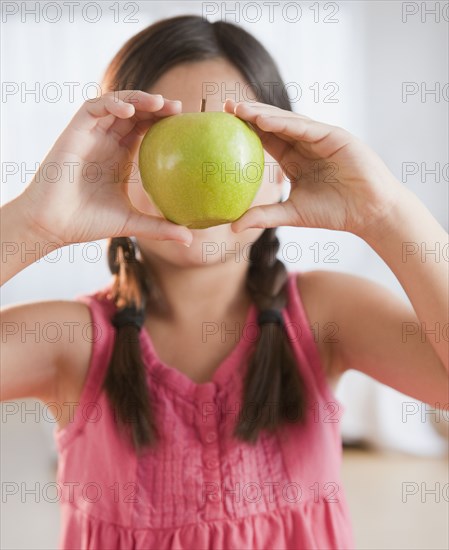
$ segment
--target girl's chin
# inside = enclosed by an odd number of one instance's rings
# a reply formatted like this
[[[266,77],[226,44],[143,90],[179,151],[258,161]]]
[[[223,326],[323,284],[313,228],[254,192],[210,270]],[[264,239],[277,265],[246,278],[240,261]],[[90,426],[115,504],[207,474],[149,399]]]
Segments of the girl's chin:
[[[200,240],[204,240],[205,236],[221,234],[225,233],[232,234],[232,231],[229,223],[213,226],[201,229],[191,229],[192,233],[193,233],[194,237]]]
[[[182,244],[175,241],[144,241],[140,238],[140,244],[142,252],[147,251],[150,262],[152,256],[158,257],[163,261],[179,267],[204,267],[231,259],[232,255],[238,253],[239,247],[237,236],[230,228],[230,224],[221,224],[223,225],[202,229],[198,229],[192,230],[193,239],[190,247],[186,247]],[[224,254],[227,250],[228,254]]]
[[[157,250],[153,249],[152,252],[168,263],[181,268],[204,267],[221,262],[221,248],[216,239],[211,239],[206,241],[198,242],[193,241],[191,247],[186,247],[180,243],[167,241],[162,249]]]

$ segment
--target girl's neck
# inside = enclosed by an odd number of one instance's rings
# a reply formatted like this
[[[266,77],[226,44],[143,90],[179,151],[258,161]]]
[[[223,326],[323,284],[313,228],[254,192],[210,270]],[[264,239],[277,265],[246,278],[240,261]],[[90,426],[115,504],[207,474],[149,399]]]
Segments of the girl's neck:
[[[246,279],[248,266],[247,262],[234,262],[230,261],[206,266],[178,267],[167,263],[154,255],[143,257],[144,262],[155,276],[158,285],[168,307],[168,316],[171,322],[182,324],[187,323],[193,317],[205,317],[216,320],[225,319],[233,312],[240,310],[247,311],[251,301],[246,288]]]

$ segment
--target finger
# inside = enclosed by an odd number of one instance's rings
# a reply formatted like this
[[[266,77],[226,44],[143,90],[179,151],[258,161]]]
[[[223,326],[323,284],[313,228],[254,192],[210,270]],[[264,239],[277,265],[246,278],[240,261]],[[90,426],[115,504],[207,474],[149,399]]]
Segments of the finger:
[[[113,122],[114,119],[111,116],[123,119],[131,118],[135,113],[135,107],[131,104],[127,103],[110,95],[101,97],[97,100],[92,100],[86,101],[80,109],[75,115],[72,120],[72,124],[75,129],[79,131],[90,131],[95,128],[102,118],[108,118],[109,122]]]
[[[280,139],[274,134],[265,132],[256,126],[251,124],[252,128],[259,137],[265,150],[277,161],[281,162],[289,149],[289,145],[284,140]],[[233,115],[237,104],[237,103],[231,99],[227,99],[223,106],[223,111]]]
[[[263,205],[252,207],[242,216],[237,220],[231,224],[231,229],[237,233],[250,228],[269,228],[290,225],[296,225],[297,213],[292,202],[288,201],[267,205]]]
[[[164,98],[164,103],[162,107],[158,110],[151,113],[144,111],[137,111],[135,116],[137,120],[145,120],[149,119],[152,115],[157,118],[162,117],[170,116],[182,113],[182,102],[179,100],[171,100]]]
[[[120,236],[139,236],[149,238],[156,240],[172,240],[188,246],[192,243],[193,235],[187,227],[173,223],[161,217],[150,216],[141,212],[136,209],[133,209]]]
[[[245,103],[241,102],[234,105],[234,111],[235,115],[264,131],[273,133],[278,137],[290,143],[300,140],[313,142],[323,138],[326,134],[326,130],[330,131],[334,127],[313,120],[305,116],[268,105],[257,103]],[[277,121],[282,120],[284,124],[273,124],[272,120]],[[305,132],[310,129],[309,133]]]
[[[273,159],[277,161],[290,181],[292,182],[296,180],[298,175],[301,171],[301,167],[298,163],[298,153],[293,149],[294,140],[292,140],[292,144],[288,143],[285,139],[281,139],[277,134],[263,131],[256,126],[251,126],[260,139],[264,148]]]
[[[262,115],[271,115],[298,117],[307,120],[313,120],[308,117],[300,113],[298,113],[272,105],[258,102],[236,102],[230,99],[226,99],[223,110],[226,112],[233,113],[240,117],[240,114],[244,115],[244,113],[255,115],[256,113]]]
[[[264,148],[274,159],[280,163],[286,156],[291,149],[291,145],[284,140],[279,138],[276,134],[265,132],[256,126],[253,126],[253,129],[260,139]]]
[[[154,112],[160,110],[164,105],[165,99],[159,94],[151,94],[138,90],[121,90],[123,91],[114,92],[105,95],[112,95],[115,101],[121,100],[134,106],[136,112]]]
[[[234,110],[235,108],[236,102],[230,99],[226,99],[226,100],[223,105],[223,111],[228,113],[230,114],[234,114]]]
[[[106,133],[110,131],[112,134],[116,133],[113,129],[115,122],[118,121],[122,122],[131,127],[136,122],[134,117],[135,113],[134,106],[123,102],[123,105],[128,107],[125,119],[121,116],[119,111],[117,114],[118,109],[116,107],[109,109],[114,112],[112,113],[97,119],[97,124],[93,127],[97,130],[101,130]],[[118,133],[117,136],[120,139],[121,136]]]
[[[130,118],[138,111],[154,112],[160,110],[164,105],[164,99],[159,95],[153,95],[138,91],[128,90],[117,92],[109,93],[95,99],[86,101],[73,118],[73,124],[75,128],[81,131],[89,131],[93,129],[101,118],[112,114],[119,118],[125,119]]]
[[[234,112],[238,117],[251,123],[264,131],[273,133],[289,142],[293,139],[297,141],[316,142],[326,137],[334,127],[300,116],[295,113],[279,110],[277,114],[272,110],[264,108],[256,108],[246,103],[240,103],[235,106]]]
[[[274,132],[283,139],[284,137],[297,139],[296,147],[309,152],[313,158],[320,157],[327,159],[352,142],[355,138],[348,132],[342,128],[337,127],[313,121],[301,121],[280,117],[262,116],[257,119],[257,126],[267,132]]]
[[[300,144],[296,138],[288,136],[279,132],[271,132],[269,128],[263,129],[257,123],[257,118],[256,111],[249,108],[249,104],[237,103],[231,100],[227,100],[224,105],[224,111],[232,114],[236,111],[238,116],[250,124],[252,128],[258,135],[262,142],[264,149],[277,161],[282,165],[295,163],[296,152],[294,148],[300,146],[302,152],[313,158],[320,156],[310,150],[310,145],[304,142]],[[290,112],[279,109],[276,110],[286,116],[307,121],[314,122],[310,118]],[[253,104],[263,107],[272,107],[262,104]],[[291,176],[287,169],[287,177]]]
[[[129,151],[133,152],[140,144],[143,138],[152,125],[162,118],[179,114],[182,110],[182,105],[180,101],[173,101],[169,100],[169,103],[164,108],[157,112],[153,116],[146,118],[142,117],[132,128],[129,128],[129,132],[120,141],[120,145],[127,147]],[[125,131],[125,127],[119,130]],[[121,123],[126,121],[116,121]]]
[[[130,119],[122,119],[116,118],[109,130],[115,134],[121,139],[126,137],[131,133],[139,135],[143,135],[153,123],[161,118],[178,114],[180,114],[182,110],[182,105],[181,101],[164,99],[164,105],[159,111],[153,112],[136,111],[135,115]],[[136,135],[131,135],[128,141],[135,141]]]
[[[146,133],[155,121],[149,120],[147,121],[143,121],[135,124],[132,130],[125,137],[120,140],[120,145],[126,147],[131,154],[135,152],[141,143]]]
[[[277,106],[253,101],[245,101],[237,102],[229,98],[225,100],[224,108],[227,112],[231,112],[235,113],[236,109],[245,107],[258,109],[261,113],[262,111],[269,112],[288,112],[290,111],[285,111],[278,107]]]
[[[332,131],[334,127],[315,121],[302,119],[298,117],[292,117],[272,115],[255,115],[254,122],[258,127],[266,132],[276,133],[280,137],[292,138],[297,141],[305,141],[311,143],[319,141],[327,137]]]

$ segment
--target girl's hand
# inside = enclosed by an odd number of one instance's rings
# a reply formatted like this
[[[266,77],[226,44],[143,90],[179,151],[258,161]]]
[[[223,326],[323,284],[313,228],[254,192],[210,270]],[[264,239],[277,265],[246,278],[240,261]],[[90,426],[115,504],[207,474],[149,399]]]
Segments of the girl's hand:
[[[362,237],[367,231],[377,227],[400,197],[402,187],[378,156],[367,146],[344,129],[318,122],[304,116],[260,103],[237,103],[227,99],[224,110],[250,123],[261,139],[265,149],[280,165],[292,186],[287,200],[281,203],[252,207],[231,226],[237,232],[252,227],[266,228],[280,226],[293,226],[323,228],[351,232]]]
[[[181,103],[143,92],[127,90],[113,93],[107,93],[98,98],[85,102],[53,146],[21,198],[26,217],[39,232],[62,245],[79,242],[86,242],[108,237],[141,235],[160,240],[171,239],[190,244],[193,234],[185,227],[177,225],[159,217],[150,216],[137,210],[128,199],[127,182],[132,172],[138,169],[133,161],[145,133],[154,122],[163,117],[180,113]]]

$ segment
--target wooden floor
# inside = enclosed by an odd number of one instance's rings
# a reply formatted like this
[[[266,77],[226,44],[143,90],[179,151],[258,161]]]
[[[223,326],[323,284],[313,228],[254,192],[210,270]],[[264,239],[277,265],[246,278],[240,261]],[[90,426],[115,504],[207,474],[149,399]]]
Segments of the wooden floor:
[[[345,449],[342,475],[352,516],[356,548],[360,550],[400,550],[417,549],[436,550],[449,548],[449,461],[445,458],[424,458],[395,453],[383,453],[367,450]]]
[[[343,480],[353,519],[356,548],[360,550],[436,550],[449,548],[449,463],[447,459],[422,458],[394,453],[381,453],[368,450],[344,449]],[[1,423],[0,460],[2,484],[2,495],[0,527],[0,548],[9,550],[20,549],[32,550],[56,548],[59,530],[59,504],[44,498],[48,487],[48,498],[52,498],[51,484],[55,481],[55,455],[48,423],[34,422],[32,414],[24,421],[15,413]],[[21,484],[32,492],[21,494]],[[28,400],[27,408],[33,409],[33,400]],[[20,492],[12,494],[16,488]]]

